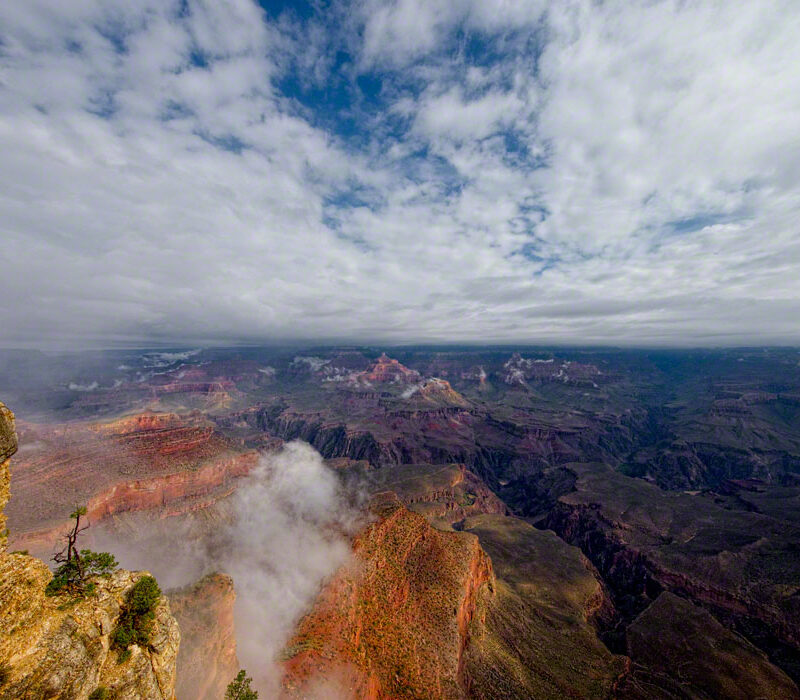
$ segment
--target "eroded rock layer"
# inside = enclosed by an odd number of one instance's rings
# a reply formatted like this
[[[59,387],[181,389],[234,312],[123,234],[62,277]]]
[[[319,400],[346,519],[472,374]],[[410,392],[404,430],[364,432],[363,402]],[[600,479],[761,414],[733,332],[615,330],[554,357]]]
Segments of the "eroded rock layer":
[[[149,412],[125,417],[111,422],[55,425],[24,425],[20,433],[28,444],[15,462],[15,496],[9,504],[8,513],[14,534],[14,547],[45,553],[64,528],[66,516],[76,504],[87,504],[89,521],[95,524],[112,516],[132,511],[151,510],[163,516],[171,516],[212,504],[217,499],[231,494],[233,480],[248,474],[257,464],[258,454],[233,443],[216,430],[208,420],[196,415],[161,414]]]
[[[632,479],[599,464],[573,464],[568,467],[577,476],[574,490],[560,496],[544,522],[568,542],[578,545],[599,570],[610,587],[624,619],[630,620],[644,610],[664,589],[711,610],[715,617],[768,653],[771,660],[794,678],[800,677],[800,598],[797,594],[800,577],[800,560],[797,549],[800,533],[799,525],[754,512],[725,509],[700,494],[666,493],[654,485],[638,479]]]

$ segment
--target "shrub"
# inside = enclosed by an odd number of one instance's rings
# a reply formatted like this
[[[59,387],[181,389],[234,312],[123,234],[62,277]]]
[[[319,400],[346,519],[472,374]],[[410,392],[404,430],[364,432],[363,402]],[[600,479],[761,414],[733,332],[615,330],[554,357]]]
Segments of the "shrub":
[[[109,576],[117,568],[118,564],[114,556],[107,552],[94,552],[87,549],[82,549],[78,557],[74,557],[60,565],[55,572],[45,591],[46,595],[51,596],[57,595],[65,590],[80,595],[91,595],[94,591],[95,585],[88,580],[96,576]]]
[[[234,679],[227,687],[225,696],[225,700],[257,700],[259,694],[250,688],[250,684],[253,680],[246,676],[246,672],[242,668]]]
[[[88,700],[108,700],[110,697],[110,692],[108,688],[103,686],[97,688],[89,695]]]
[[[155,579],[151,576],[144,576],[136,582],[127,595],[121,611],[117,626],[112,636],[112,646],[120,650],[120,662],[124,662],[130,656],[129,647],[133,644],[149,648],[155,616],[155,609],[160,599],[161,591]]]

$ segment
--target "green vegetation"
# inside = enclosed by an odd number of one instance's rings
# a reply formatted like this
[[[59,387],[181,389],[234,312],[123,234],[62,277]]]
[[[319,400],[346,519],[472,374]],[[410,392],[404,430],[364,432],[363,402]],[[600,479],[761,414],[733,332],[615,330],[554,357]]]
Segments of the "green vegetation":
[[[0,662],[0,687],[6,684],[10,675],[10,669],[8,665],[4,662]]]
[[[250,688],[252,679],[246,676],[246,671],[242,668],[232,682],[228,685],[225,696],[225,700],[257,700],[259,694]]]
[[[301,653],[307,651],[321,651],[323,647],[321,640],[313,637],[303,637],[293,644],[286,647],[280,655],[280,660],[285,661],[289,660]]]
[[[134,644],[149,648],[155,616],[155,609],[161,597],[161,591],[155,579],[150,576],[144,576],[136,582],[127,595],[121,611],[117,626],[112,635],[112,647],[120,650],[120,664],[130,657],[129,647]]]
[[[474,505],[477,498],[476,494],[467,491],[461,495],[459,501],[459,505],[463,507],[468,507]]]
[[[118,564],[114,556],[107,552],[96,552],[86,549],[78,551],[76,544],[79,534],[89,527],[81,527],[80,522],[81,516],[85,515],[87,511],[85,506],[80,506],[69,516],[76,521],[71,530],[66,536],[67,543],[62,551],[53,556],[53,561],[59,564],[45,590],[46,595],[55,596],[65,592],[80,596],[84,596],[93,594],[97,585],[89,580],[97,576],[108,576],[117,568]]]
[[[97,688],[89,695],[88,700],[109,700],[110,696],[110,692],[108,688],[104,686],[101,686]]]

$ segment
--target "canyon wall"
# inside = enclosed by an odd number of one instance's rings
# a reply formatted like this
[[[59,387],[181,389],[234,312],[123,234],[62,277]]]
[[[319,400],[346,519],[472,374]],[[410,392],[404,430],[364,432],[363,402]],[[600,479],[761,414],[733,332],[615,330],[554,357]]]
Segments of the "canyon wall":
[[[296,633],[284,651],[284,696],[303,697],[323,690],[347,698],[461,698],[464,694],[461,682],[463,654],[470,641],[471,626],[482,605],[481,600],[494,594],[494,577],[491,562],[473,534],[437,531],[421,516],[406,510],[392,493],[378,497],[372,508],[375,521],[354,539],[354,559],[329,581],[310,613],[301,620]]]
[[[15,497],[9,505],[8,514],[13,532],[12,545],[15,549],[27,549],[36,554],[46,555],[68,524],[67,515],[77,503],[86,504],[88,521],[94,526],[125,513],[148,511],[161,518],[176,516],[207,508],[234,492],[236,479],[246,476],[258,464],[258,453],[226,438],[201,415],[143,412],[108,422],[42,425],[25,423],[21,433],[29,447],[15,459]]]

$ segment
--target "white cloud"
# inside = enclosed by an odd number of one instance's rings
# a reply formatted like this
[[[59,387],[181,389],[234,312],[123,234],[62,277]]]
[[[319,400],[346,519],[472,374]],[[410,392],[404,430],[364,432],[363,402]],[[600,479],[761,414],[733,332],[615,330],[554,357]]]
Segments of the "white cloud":
[[[796,226],[800,205],[800,7],[793,2],[733,3],[527,3],[360,2],[357,11],[341,3],[305,25],[288,17],[270,20],[250,1],[174,3],[38,2],[0,5],[0,144],[4,185],[0,198],[0,238],[9,261],[0,277],[2,342],[267,340],[277,338],[672,343],[798,342],[800,238]],[[375,68],[382,87],[377,108],[357,97],[359,73]],[[351,97],[301,100],[282,80],[294,76],[302,90],[346,90]],[[338,125],[357,121],[362,133],[354,140]],[[340,48],[351,56],[333,73]]]

